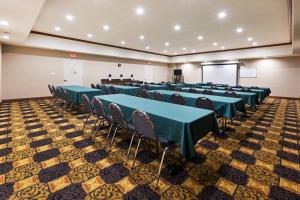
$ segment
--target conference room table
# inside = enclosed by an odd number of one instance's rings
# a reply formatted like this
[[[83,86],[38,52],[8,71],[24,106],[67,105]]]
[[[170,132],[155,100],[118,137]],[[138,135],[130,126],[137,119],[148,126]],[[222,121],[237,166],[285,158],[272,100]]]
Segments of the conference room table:
[[[255,106],[259,104],[259,100],[257,95],[256,93],[248,92],[244,92],[234,91],[238,96],[238,97],[243,99],[244,103],[248,105],[253,108],[255,108]],[[186,87],[181,89],[185,92],[189,92],[191,88],[192,89],[193,89],[198,93],[202,94],[205,89],[199,88],[192,88]],[[211,90],[213,91],[215,95],[222,96],[224,96],[226,92],[231,92],[227,90]]]
[[[142,88],[141,87],[133,86],[118,85],[106,84],[104,84],[108,87],[114,87],[118,93],[132,95],[136,96],[137,95],[141,92]]]
[[[123,112],[127,122],[132,124],[132,113],[136,110],[142,110],[148,114],[154,124],[156,134],[160,137],[168,140],[172,142],[178,142],[179,146],[180,154],[186,158],[189,159],[193,158],[196,154],[194,146],[197,142],[211,131],[218,135],[219,129],[217,123],[216,118],[213,112],[208,110],[196,108],[169,103],[122,94],[115,94],[113,95],[106,95],[96,96],[96,98],[100,99],[103,103],[105,111],[108,112],[108,105],[111,103],[115,103],[119,105]]]
[[[160,84],[162,85],[148,84],[146,85],[149,85],[149,90],[162,90],[167,89],[167,86],[165,85]],[[144,88],[146,84],[140,84],[140,87]]]
[[[70,97],[70,100],[75,104],[80,104],[82,101],[82,96],[83,94],[87,95],[87,97],[91,100],[92,100],[94,96],[99,95],[103,95],[104,93],[104,91],[100,89],[98,89],[82,86],[74,85],[70,85],[72,86],[58,86],[65,89],[66,89]]]
[[[186,103],[187,106],[195,107],[195,103],[196,99],[200,97],[204,97],[210,99],[212,102],[215,108],[216,113],[217,113],[226,118],[232,119],[236,114],[238,110],[239,111],[244,113],[246,112],[245,105],[242,99],[241,98],[223,97],[224,96],[208,95],[200,94],[196,93],[180,92],[168,90],[154,90],[149,92],[150,95],[153,96],[153,93],[157,91],[158,92],[163,96],[164,101],[171,102],[171,95],[176,93],[177,94],[181,95],[184,99]]]

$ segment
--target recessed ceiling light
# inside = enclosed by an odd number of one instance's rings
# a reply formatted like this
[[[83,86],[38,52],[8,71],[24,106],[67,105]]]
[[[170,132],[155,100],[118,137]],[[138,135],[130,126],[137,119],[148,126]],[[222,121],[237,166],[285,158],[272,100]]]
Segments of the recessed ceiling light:
[[[147,49],[147,50],[151,48],[148,46],[146,46],[145,49]]]
[[[165,46],[169,46],[170,45],[169,42],[165,42]]]
[[[144,35],[140,35],[139,38],[140,40],[144,40],[145,38],[145,36]]]
[[[218,13],[218,17],[221,19],[225,18],[227,16],[226,12],[225,12],[221,11],[223,12]]]
[[[8,22],[4,20],[0,20],[0,25],[5,26],[9,26],[9,23]]]
[[[236,31],[238,33],[242,33],[243,31],[243,29],[241,28],[237,28]]]
[[[215,42],[214,41],[213,46],[217,46],[218,44],[219,43]]]
[[[88,32],[87,37],[92,38],[93,36],[90,32],[89,34]]]
[[[3,39],[8,40],[10,39],[10,36],[7,34],[6,34],[2,36]]]
[[[167,53],[169,51],[165,50],[164,49],[164,53]]]
[[[196,51],[194,50],[192,50],[192,53],[196,53]]]
[[[247,39],[248,41],[252,41],[254,39],[252,37],[248,37]]]
[[[60,27],[56,26],[54,29],[54,30],[59,32],[61,29]]]
[[[124,45],[125,43],[125,41],[121,41],[121,44]]]
[[[257,45],[257,42],[253,42],[252,45],[255,46]]]
[[[203,38],[204,37],[200,35],[196,38],[199,40],[202,40]]]
[[[174,26],[174,30],[177,31],[179,31],[181,28],[181,26],[177,24],[177,25]]]
[[[136,14],[139,15],[143,15],[144,13],[144,9],[140,7],[136,8]]]
[[[68,21],[73,21],[74,20],[74,16],[69,14],[68,15],[67,13],[66,18]]]
[[[183,46],[182,50],[186,50],[188,48],[184,47]]]
[[[172,53],[175,55],[177,55],[177,52]]]
[[[111,28],[107,25],[104,25],[103,28],[103,30],[107,31]]]
[[[223,46],[221,46],[221,49],[224,50],[226,48]]]

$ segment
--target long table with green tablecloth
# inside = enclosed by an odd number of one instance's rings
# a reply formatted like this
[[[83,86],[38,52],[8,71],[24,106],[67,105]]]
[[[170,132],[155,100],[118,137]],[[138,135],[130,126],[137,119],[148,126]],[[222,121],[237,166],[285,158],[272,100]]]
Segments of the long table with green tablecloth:
[[[167,89],[167,87],[164,83],[164,85],[160,84],[162,85],[148,84],[147,85],[149,86],[149,90],[163,90]],[[140,85],[143,89],[144,88],[146,84],[142,84]]]
[[[126,119],[129,123],[132,123],[132,114],[134,110],[141,110],[147,113],[150,117],[154,124],[156,134],[160,137],[168,140],[172,142],[179,142],[180,153],[187,159],[193,158],[196,154],[194,147],[198,140],[205,136],[207,134],[212,131],[217,134],[219,131],[216,119],[214,113],[208,110],[179,105],[148,99],[121,94],[117,94],[113,95],[109,95],[95,96],[102,101],[106,112],[108,112],[108,105],[111,103],[115,103],[119,105],[123,112]]]
[[[98,95],[102,95],[105,93],[100,89],[91,88],[83,86],[78,86],[74,85],[72,86],[59,86],[62,88],[66,89],[70,97],[70,99],[73,103],[78,104],[80,104],[82,101],[82,96],[83,94],[87,95],[87,97],[91,100],[94,96]]]
[[[141,87],[132,86],[116,85],[106,84],[107,87],[114,87],[118,93],[132,95],[136,96],[137,95],[141,92],[142,88],[141,90]]]
[[[259,100],[257,95],[255,94],[257,93],[245,92],[241,92],[235,91],[235,92],[238,96],[238,97],[243,99],[244,103],[248,104],[249,106],[254,107],[258,104],[259,104]],[[226,90],[211,90],[213,91],[215,95],[222,96],[227,92],[230,92]],[[199,88],[192,88],[197,92],[195,93],[200,93],[202,94],[205,89]],[[189,92],[191,88],[187,88],[189,87],[181,89],[185,92]]]
[[[210,99],[212,102],[215,108],[216,112],[224,117],[231,119],[236,115],[237,111],[244,112],[245,112],[245,105],[242,99],[241,98],[221,97],[223,96],[208,95],[193,93],[183,92],[179,92],[167,90],[155,90],[158,92],[163,96],[164,100],[164,101],[171,102],[171,95],[176,93],[180,95],[185,99],[187,107],[188,106],[190,106],[194,107],[196,99],[200,97],[204,97]],[[148,92],[152,95],[155,91],[150,91]]]

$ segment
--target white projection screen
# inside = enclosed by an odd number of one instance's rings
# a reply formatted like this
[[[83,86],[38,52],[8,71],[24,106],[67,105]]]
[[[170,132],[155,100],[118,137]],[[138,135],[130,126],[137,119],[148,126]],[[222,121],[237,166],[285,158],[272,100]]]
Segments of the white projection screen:
[[[219,65],[203,65],[203,83],[211,82],[215,84],[227,84],[233,86],[237,85],[237,64],[221,64],[223,65],[217,64]]]

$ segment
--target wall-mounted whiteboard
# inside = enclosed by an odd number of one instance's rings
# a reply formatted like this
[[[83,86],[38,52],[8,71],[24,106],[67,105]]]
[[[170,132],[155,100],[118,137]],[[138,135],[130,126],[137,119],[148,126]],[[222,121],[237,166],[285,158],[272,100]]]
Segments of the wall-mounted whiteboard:
[[[237,64],[226,64],[222,65],[203,65],[203,83],[210,82],[217,84],[220,84],[237,85]]]
[[[257,76],[257,69],[253,67],[254,68],[246,67],[241,66],[240,69],[240,77],[243,78],[256,78]]]

